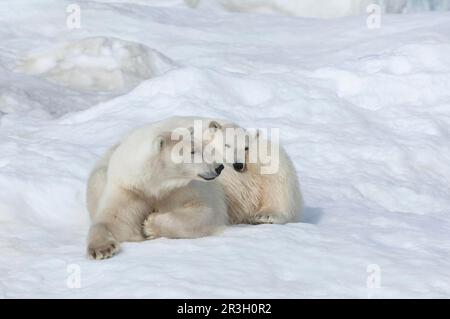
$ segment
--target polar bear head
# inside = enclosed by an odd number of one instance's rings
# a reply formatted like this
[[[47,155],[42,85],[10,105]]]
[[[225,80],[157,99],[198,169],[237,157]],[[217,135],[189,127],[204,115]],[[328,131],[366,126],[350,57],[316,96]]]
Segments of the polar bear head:
[[[258,174],[273,174],[277,172],[279,168],[280,149],[279,144],[279,132],[277,128],[270,128],[271,137],[276,141],[274,142],[265,137],[266,133],[262,133],[265,129],[245,129],[233,124],[223,123],[221,124],[215,121],[210,121],[208,132],[205,137],[209,141],[207,153],[215,152],[215,160],[232,166],[235,171],[242,173],[247,171],[258,172]]]
[[[247,167],[249,146],[255,139],[251,133],[244,129],[234,124],[226,123],[221,124],[216,121],[210,121],[208,130],[205,134],[208,145],[207,152],[214,152],[216,160],[231,165],[236,172],[244,172]]]
[[[165,179],[210,181],[219,176],[224,167],[223,163],[212,161],[214,162],[204,160],[204,153],[203,142],[198,140],[194,139],[192,134],[193,128],[187,128],[188,135],[187,139],[185,132],[173,131],[164,133],[157,136],[153,142],[153,155],[151,159],[153,169],[157,171],[159,175],[164,176]],[[186,140],[188,143],[186,147]]]
[[[186,185],[192,181],[210,181],[219,176],[225,166],[220,162],[203,161],[202,141],[192,139],[186,148],[181,138],[184,133],[180,134],[175,131],[170,131],[163,127],[155,125],[149,125],[133,131],[125,137],[115,150],[110,158],[108,172],[108,179],[129,189],[137,189],[156,197],[176,188]],[[186,133],[190,135],[190,129]]]

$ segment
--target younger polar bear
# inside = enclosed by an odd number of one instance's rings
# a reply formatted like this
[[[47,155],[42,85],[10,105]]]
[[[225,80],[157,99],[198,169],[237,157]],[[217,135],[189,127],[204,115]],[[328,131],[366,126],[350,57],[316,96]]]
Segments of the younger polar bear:
[[[252,224],[271,223],[282,224],[290,222],[299,222],[303,202],[296,171],[292,162],[282,146],[266,138],[258,131],[254,134],[235,125],[218,120],[209,122],[209,134],[205,134],[211,145],[220,153],[224,163],[231,164],[234,169],[225,169],[218,180],[225,192],[229,218],[232,224],[248,223]],[[231,151],[231,163],[226,153]],[[239,143],[239,135],[242,139],[244,143]],[[231,135],[226,133],[231,129]]]
[[[150,124],[134,131],[105,153],[90,175],[87,191],[87,205],[92,222],[88,237],[88,253],[91,258],[98,259],[109,258],[118,251],[120,241],[137,241],[162,236],[174,238],[191,238],[209,235],[228,223],[223,191],[220,185],[215,181],[204,183],[219,176],[223,168],[223,164],[193,163],[175,162],[172,157],[172,150],[176,143],[171,138],[173,123],[169,120]],[[200,142],[193,139],[191,154],[201,153],[202,146]],[[144,233],[142,227],[145,218]]]

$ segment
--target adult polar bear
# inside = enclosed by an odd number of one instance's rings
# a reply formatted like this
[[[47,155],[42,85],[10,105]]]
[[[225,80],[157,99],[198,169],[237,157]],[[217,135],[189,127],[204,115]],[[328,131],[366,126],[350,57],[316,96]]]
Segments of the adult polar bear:
[[[91,258],[98,259],[109,258],[118,251],[120,241],[141,241],[145,239],[142,230],[143,221],[151,212],[152,218],[146,222],[148,237],[162,236],[175,238],[179,237],[190,238],[204,236],[211,234],[228,223],[224,194],[220,185],[214,181],[209,182],[207,186],[205,181],[214,179],[222,172],[223,164],[209,164],[205,161],[198,163],[185,163],[172,160],[172,150],[176,143],[170,138],[174,127],[181,127],[173,119],[144,126],[131,132],[118,144],[109,149],[93,169],[89,178],[87,190],[87,205],[92,221],[88,237],[88,253]],[[193,153],[197,152],[203,148],[199,141],[193,140]]]

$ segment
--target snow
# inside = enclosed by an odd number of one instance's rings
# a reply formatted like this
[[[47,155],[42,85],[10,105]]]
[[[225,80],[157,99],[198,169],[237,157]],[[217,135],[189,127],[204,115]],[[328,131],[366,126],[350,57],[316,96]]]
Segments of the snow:
[[[129,42],[113,38],[95,37],[81,40],[64,46],[55,50],[37,55],[27,57],[19,68],[20,71],[31,74],[43,76],[52,82],[61,84],[72,88],[90,90],[120,91],[134,87],[142,81],[166,72],[170,67],[170,60],[162,55],[138,43]]]
[[[0,298],[25,297],[156,297],[160,298],[269,297],[379,298],[384,297],[449,297],[450,214],[450,13],[444,12],[382,16],[380,29],[368,29],[365,15],[325,20],[273,14],[238,13],[221,10],[193,9],[178,1],[81,1],[81,29],[66,28],[66,8],[71,1],[1,1],[0,6],[0,264]],[[132,127],[174,115],[194,115],[226,118],[247,127],[279,128],[282,142],[295,164],[307,205],[302,223],[283,225],[234,225],[220,235],[192,240],[159,239],[140,243],[125,243],[117,257],[98,262],[85,258],[85,239],[89,224],[84,195],[89,170],[100,154]]]
[[[375,4],[379,6],[381,12],[392,13],[406,13],[426,11],[442,11],[450,9],[450,0],[303,0],[299,1],[285,0],[186,0],[184,3],[193,8],[212,10],[227,10],[233,12],[242,12],[272,14],[283,14],[296,16],[309,17],[332,18],[353,15],[364,14],[369,11],[372,11],[370,5]]]

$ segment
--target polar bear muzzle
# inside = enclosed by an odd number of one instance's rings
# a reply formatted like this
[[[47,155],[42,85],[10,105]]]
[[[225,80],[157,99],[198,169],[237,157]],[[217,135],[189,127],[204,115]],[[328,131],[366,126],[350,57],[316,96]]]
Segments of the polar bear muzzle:
[[[233,163],[233,167],[235,171],[239,172],[243,172],[245,168],[245,167],[244,163]]]
[[[210,172],[201,174],[198,174],[199,177],[204,178],[202,179],[209,181],[207,180],[212,180],[219,176],[224,168],[224,166],[223,164],[219,164],[214,170],[214,172]]]

